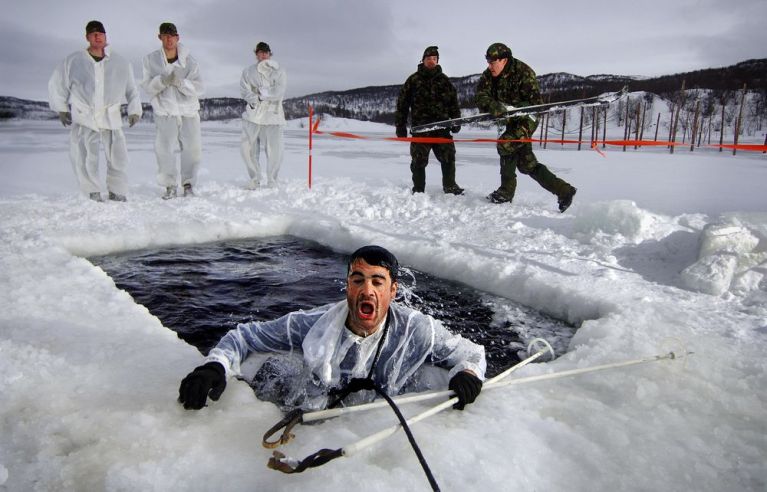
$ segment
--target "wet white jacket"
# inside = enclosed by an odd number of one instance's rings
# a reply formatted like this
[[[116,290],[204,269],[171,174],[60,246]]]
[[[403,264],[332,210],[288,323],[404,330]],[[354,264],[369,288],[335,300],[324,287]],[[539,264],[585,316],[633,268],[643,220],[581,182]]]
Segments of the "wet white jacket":
[[[172,64],[168,64],[164,51],[160,49],[149,54],[143,59],[143,76],[141,85],[149,96],[153,110],[155,115],[166,116],[195,116],[199,111],[200,107],[199,98],[204,94],[204,86],[200,75],[199,66],[195,58],[190,55],[188,50],[183,44],[178,43],[178,60]],[[174,71],[178,79],[182,81],[178,86],[174,85],[166,86],[162,81],[162,77],[169,74]]]
[[[247,67],[242,74],[240,84],[241,97],[248,103],[242,117],[246,120],[262,125],[285,125],[285,120],[282,102],[286,91],[287,76],[276,61],[269,59]]]
[[[119,129],[123,126],[120,109],[122,103],[128,101],[128,115],[142,115],[142,110],[138,88],[135,81],[132,67],[130,63],[107,47],[105,51],[105,58],[97,63],[85,49],[69,55],[55,70],[49,81],[49,105],[52,110],[58,112],[71,112],[73,122],[96,131],[103,129]]]
[[[345,327],[348,310],[347,300],[308,311],[298,311],[268,322],[254,322],[241,324],[227,333],[209,353],[207,360],[219,362],[224,365],[228,376],[241,374],[241,363],[252,352],[298,352],[302,354],[305,376],[303,380],[302,397],[294,403],[307,409],[323,408],[327,403],[327,392],[331,389],[345,386],[351,378],[365,378],[373,365],[379,342],[382,348],[373,373],[373,380],[389,395],[400,394],[423,364],[430,364],[450,370],[448,378],[467,368],[484,380],[486,365],[484,348],[447,330],[440,322],[429,316],[394,302],[390,305],[388,330],[380,329],[373,335],[363,338],[356,335]]]

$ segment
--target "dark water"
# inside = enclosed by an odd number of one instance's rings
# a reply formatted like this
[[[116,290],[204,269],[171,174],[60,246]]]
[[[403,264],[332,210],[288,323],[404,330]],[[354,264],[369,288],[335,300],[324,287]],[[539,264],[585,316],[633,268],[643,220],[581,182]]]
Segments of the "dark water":
[[[299,309],[306,309],[344,299],[347,255],[337,253],[314,242],[287,236],[282,236],[140,251],[89,258],[113,278],[118,287],[126,291],[180,337],[206,354],[226,332],[242,322],[273,319]],[[451,330],[485,346],[488,362],[488,375],[492,376],[520,359],[529,340],[535,337],[547,338],[558,354],[564,351],[574,331],[570,326],[506,299],[481,292],[459,283],[437,278],[407,267],[401,270],[397,300],[438,318]]]

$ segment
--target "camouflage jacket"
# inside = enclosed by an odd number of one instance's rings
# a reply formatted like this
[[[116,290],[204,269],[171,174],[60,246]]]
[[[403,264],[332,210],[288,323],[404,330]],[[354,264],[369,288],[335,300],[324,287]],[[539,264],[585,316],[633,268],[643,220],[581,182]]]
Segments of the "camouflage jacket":
[[[455,88],[438,64],[433,70],[427,70],[422,64],[418,64],[418,70],[409,77],[401,88],[397,103],[395,122],[396,126],[406,126],[410,114],[411,126],[419,125],[453,118],[457,118],[461,116]]]
[[[483,72],[478,83],[475,99],[477,105],[482,112],[491,112],[495,109],[499,111],[501,106],[510,105],[516,107],[523,107],[542,103],[539,86],[535,73],[527,64],[511,57],[504,69],[498,77],[493,77],[488,68]],[[514,132],[518,138],[526,138],[531,136],[537,126],[537,122],[528,116],[509,118],[507,124],[506,133]]]

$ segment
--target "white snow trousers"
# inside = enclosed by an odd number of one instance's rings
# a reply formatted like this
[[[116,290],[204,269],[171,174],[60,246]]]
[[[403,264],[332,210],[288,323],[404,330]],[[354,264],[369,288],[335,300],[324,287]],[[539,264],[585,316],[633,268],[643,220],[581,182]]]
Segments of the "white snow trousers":
[[[174,153],[177,145],[180,150],[180,182],[182,186],[187,184],[196,185],[196,179],[201,160],[201,138],[200,119],[199,115],[189,117],[183,116],[166,116],[154,115],[157,131],[155,142],[155,151],[158,168],[157,180],[162,187],[175,187],[179,185],[179,171]]]
[[[241,153],[251,180],[250,187],[258,187],[261,182],[261,168],[259,162],[260,146],[264,145],[267,162],[267,171],[266,176],[268,186],[275,186],[283,157],[283,130],[282,125],[261,125],[242,119],[242,128]]]
[[[127,174],[128,156],[125,135],[121,129],[108,130],[104,129],[96,131],[73,122],[70,137],[70,160],[81,191],[87,194],[101,191],[101,186],[99,182],[99,148],[103,143],[107,167],[106,183],[108,191],[122,195],[127,195]]]

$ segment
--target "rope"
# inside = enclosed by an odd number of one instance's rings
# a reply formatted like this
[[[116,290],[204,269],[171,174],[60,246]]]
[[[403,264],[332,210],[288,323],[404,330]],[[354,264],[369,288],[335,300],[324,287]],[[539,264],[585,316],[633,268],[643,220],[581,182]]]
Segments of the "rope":
[[[373,390],[387,402],[395,413],[422,468],[434,492],[439,492],[440,490],[435,478],[408,425],[407,421],[396,404],[372,379],[372,373],[366,378],[358,378],[352,379],[333,404],[338,405],[342,399],[352,393],[363,390]],[[322,449],[299,461],[289,458],[279,451],[274,451],[267,464],[268,468],[290,474],[302,472],[308,468],[317,467],[346,454],[344,449]],[[294,437],[289,431],[292,427],[301,421],[302,411],[298,409],[290,413],[281,421],[269,430],[264,437],[264,446],[269,447],[276,447]],[[284,425],[285,429],[283,436],[277,441],[271,442],[266,439]]]

